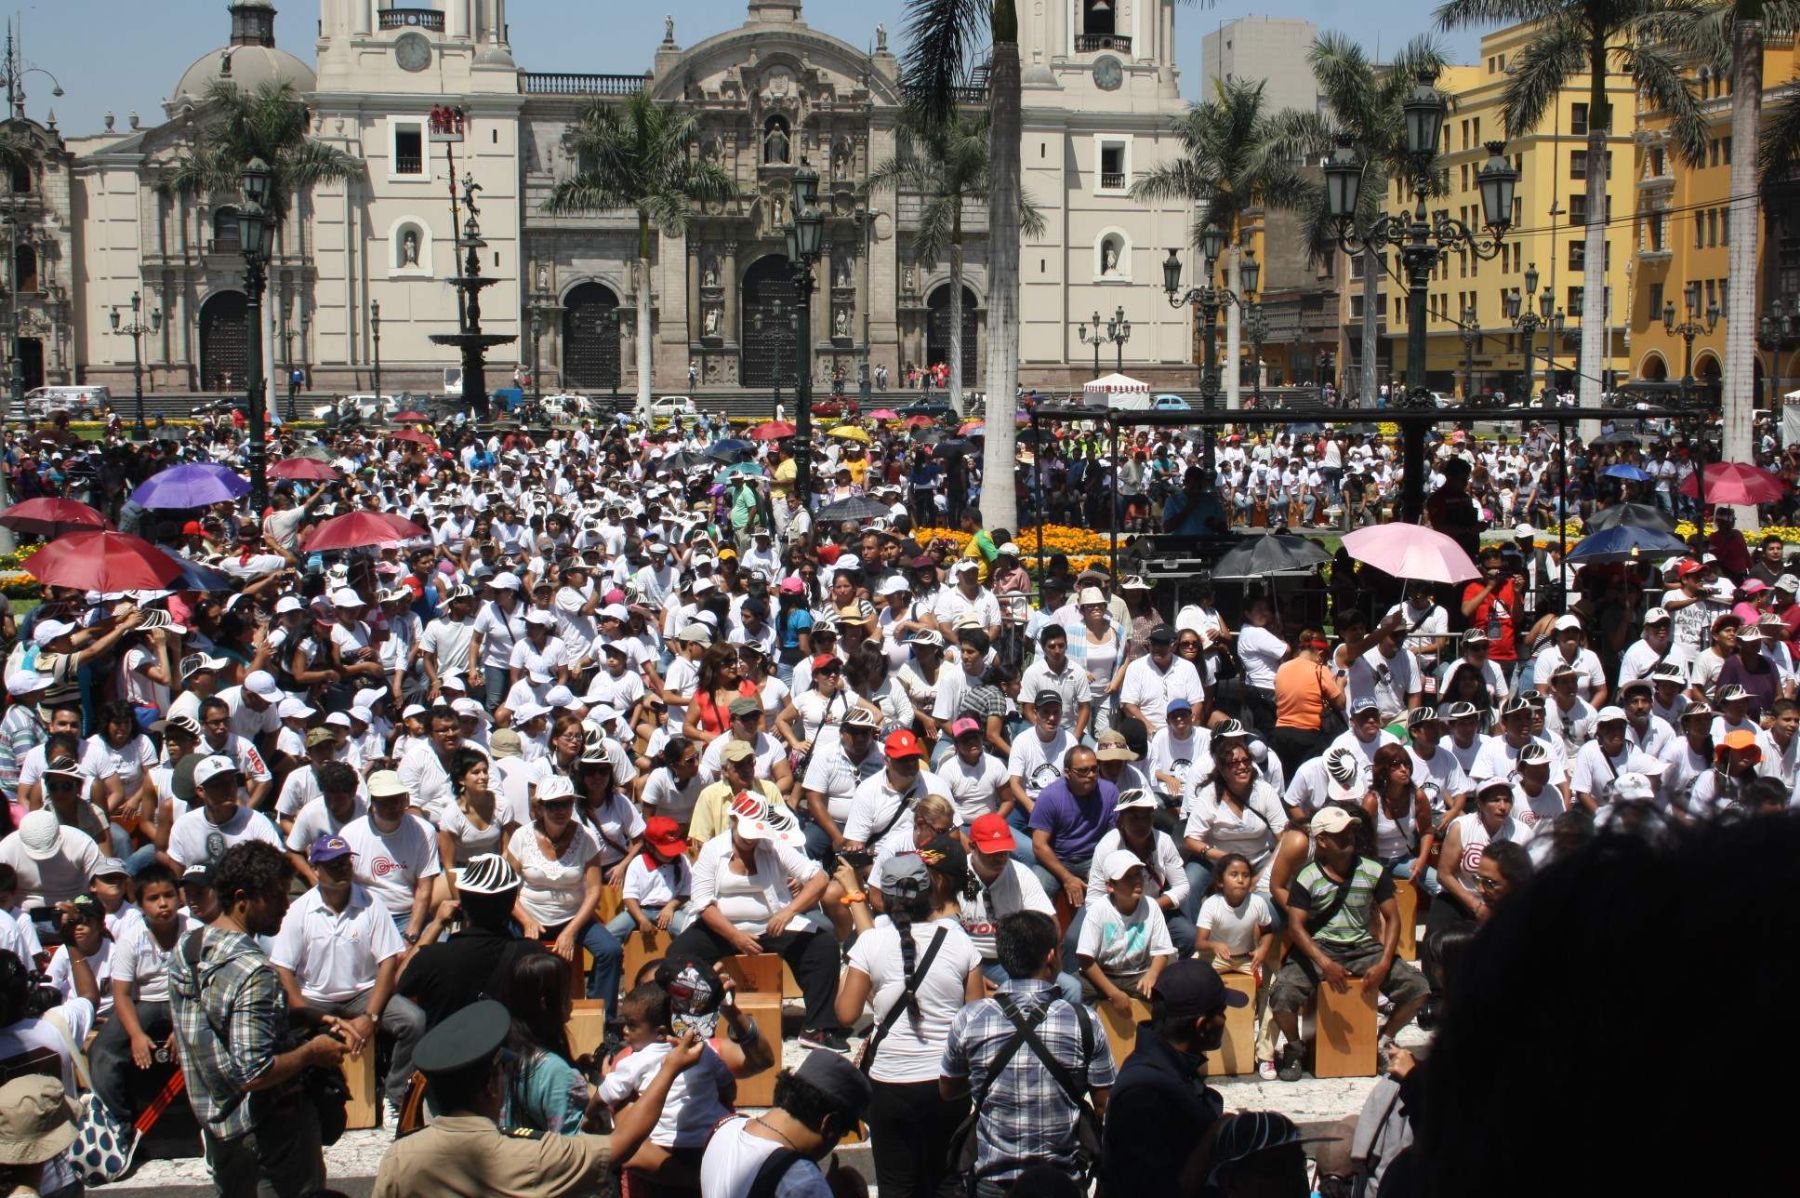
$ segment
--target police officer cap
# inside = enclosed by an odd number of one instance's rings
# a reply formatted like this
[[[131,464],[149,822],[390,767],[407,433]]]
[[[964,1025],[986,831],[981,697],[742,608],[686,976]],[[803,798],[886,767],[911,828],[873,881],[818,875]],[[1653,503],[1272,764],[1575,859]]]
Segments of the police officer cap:
[[[506,1007],[494,1000],[481,1000],[455,1012],[421,1038],[414,1053],[414,1066],[426,1074],[456,1072],[491,1060],[498,1052],[508,1035],[511,1025],[511,1018]]]

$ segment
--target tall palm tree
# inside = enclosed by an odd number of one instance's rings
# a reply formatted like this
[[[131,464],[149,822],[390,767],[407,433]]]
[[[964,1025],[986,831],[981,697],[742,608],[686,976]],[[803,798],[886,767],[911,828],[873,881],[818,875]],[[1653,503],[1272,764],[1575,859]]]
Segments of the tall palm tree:
[[[1610,76],[1625,75],[1649,105],[1668,113],[1677,156],[1691,165],[1698,164],[1706,149],[1706,127],[1697,98],[1682,73],[1679,51],[1663,39],[1658,21],[1693,0],[1448,0],[1436,10],[1440,26],[1446,30],[1495,23],[1535,22],[1539,24],[1526,48],[1508,64],[1511,73],[1501,97],[1507,137],[1518,138],[1538,128],[1566,86],[1585,72],[1589,95],[1583,321],[1579,365],[1580,402],[1585,406],[1598,406],[1609,339],[1605,306],[1606,154],[1612,119],[1606,84]]]
[[[1394,178],[1406,176],[1408,164],[1402,106],[1420,73],[1442,71],[1445,62],[1441,49],[1426,35],[1411,40],[1390,63],[1378,67],[1351,37],[1329,31],[1319,36],[1308,50],[1308,60],[1325,103],[1321,112],[1284,111],[1272,118],[1277,137],[1286,144],[1288,156],[1316,161],[1346,139],[1365,166],[1355,226],[1364,231],[1375,221]],[[1373,247],[1363,250],[1363,299],[1359,402],[1371,404],[1378,388],[1377,354],[1381,257]],[[1337,252],[1335,226],[1328,217],[1321,189],[1304,206],[1307,240],[1315,260],[1327,260]]]
[[[586,110],[569,132],[577,170],[575,176],[555,182],[543,208],[556,215],[631,208],[638,222],[638,249],[634,282],[636,296],[637,410],[641,419],[649,414],[653,376],[650,263],[652,227],[673,237],[683,234],[693,203],[732,198],[737,192],[729,174],[719,165],[689,151],[698,127],[697,118],[637,92],[622,104],[601,102]]]
[[[317,183],[349,180],[362,175],[363,163],[345,151],[309,137],[311,117],[297,90],[289,83],[266,83],[248,92],[224,80],[214,80],[203,99],[196,141],[177,161],[170,180],[176,190],[235,203],[240,194],[243,169],[258,157],[271,169],[268,207],[276,243],[284,245],[287,226],[298,198]],[[266,367],[273,362],[273,304],[263,305],[263,328],[254,332],[264,343],[264,405],[273,413],[276,390],[274,371]]]
[[[921,206],[911,250],[922,264],[934,264],[947,254],[950,272],[950,324],[949,401],[960,415],[963,407],[962,347],[965,214],[968,203],[987,203],[991,189],[990,114],[958,110],[943,124],[918,127],[908,117],[897,133],[895,154],[871,169],[868,185],[871,192],[889,186],[918,197]],[[1021,210],[1013,215],[1014,228],[1022,226],[1033,235],[1041,235],[1046,227],[1042,214],[1027,198],[1021,197]],[[994,338],[990,311],[990,343]]]
[[[1213,98],[1193,104],[1174,124],[1183,154],[1139,174],[1130,191],[1133,198],[1150,202],[1192,202],[1197,206],[1190,244],[1200,245],[1200,231],[1211,224],[1225,231],[1228,247],[1237,248],[1247,212],[1254,207],[1299,211],[1314,193],[1298,160],[1281,136],[1282,128],[1264,108],[1264,81],[1217,80]],[[1228,326],[1225,373],[1234,385],[1228,388],[1228,402],[1235,407],[1238,354],[1233,321]],[[1229,286],[1237,290],[1236,258],[1229,264]]]

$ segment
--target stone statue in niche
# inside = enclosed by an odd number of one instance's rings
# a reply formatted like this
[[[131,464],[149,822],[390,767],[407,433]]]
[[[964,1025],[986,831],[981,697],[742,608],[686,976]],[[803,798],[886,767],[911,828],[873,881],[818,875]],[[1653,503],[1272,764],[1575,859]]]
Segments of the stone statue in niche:
[[[776,231],[780,231],[785,224],[784,213],[784,197],[777,193],[772,199],[772,228]]]
[[[903,276],[903,292],[909,294],[915,292],[916,284],[915,267],[909,262],[905,268]]]
[[[1118,246],[1116,242],[1109,239],[1103,243],[1102,252],[1102,274],[1110,276],[1118,274]]]
[[[790,159],[790,143],[785,123],[779,118],[772,118],[767,124],[764,141],[764,164],[787,164]]]
[[[709,338],[716,338],[720,336],[721,320],[720,310],[716,308],[708,308],[705,314],[704,321],[704,335]]]
[[[831,178],[836,179],[848,178],[851,167],[851,149],[848,141],[840,140],[834,144],[831,154],[830,165]]]
[[[839,288],[847,288],[852,286],[851,263],[848,254],[838,253],[833,258],[832,286]]]
[[[838,338],[849,338],[850,332],[849,309],[839,308],[836,313],[834,324],[834,336]]]
[[[409,228],[403,234],[401,246],[401,266],[417,266],[419,262],[419,237],[416,230]]]
[[[715,255],[708,253],[703,259],[702,282],[704,287],[711,288],[719,286],[719,270],[718,261]]]
[[[537,285],[538,292],[547,292],[549,285],[549,274],[547,265],[540,263],[537,267],[536,275]]]

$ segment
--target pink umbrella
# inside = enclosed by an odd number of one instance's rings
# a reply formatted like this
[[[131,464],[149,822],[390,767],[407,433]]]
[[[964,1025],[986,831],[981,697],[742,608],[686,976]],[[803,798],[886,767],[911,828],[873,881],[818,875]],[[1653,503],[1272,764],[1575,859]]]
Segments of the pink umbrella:
[[[365,511],[355,511],[326,520],[317,526],[305,540],[305,546],[309,551],[320,552],[396,543],[427,536],[429,531],[394,514]]]
[[[1739,505],[1752,506],[1778,501],[1788,488],[1777,475],[1762,469],[1738,463],[1709,463],[1705,468],[1705,499],[1708,504]],[[1697,497],[1697,478],[1691,474],[1679,484],[1678,491],[1685,496]]]
[[[274,480],[307,481],[337,481],[341,479],[339,471],[328,464],[309,458],[300,457],[283,459],[270,464],[267,469],[267,478]]]
[[[1445,583],[1454,583],[1478,577],[1480,572],[1464,550],[1447,535],[1414,524],[1388,523],[1360,528],[1346,535],[1341,542],[1352,558],[1381,570],[1397,578]]]
[[[868,414],[868,418],[872,420],[887,421],[896,420],[900,419],[899,415],[895,410],[884,408],[880,408]]]

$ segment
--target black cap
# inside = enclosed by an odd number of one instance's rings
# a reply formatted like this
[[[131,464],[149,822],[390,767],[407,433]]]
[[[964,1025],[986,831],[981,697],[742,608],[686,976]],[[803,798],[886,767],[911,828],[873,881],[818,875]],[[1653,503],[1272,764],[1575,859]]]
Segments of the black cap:
[[[1054,705],[1060,708],[1063,704],[1061,693],[1051,688],[1043,688],[1037,691],[1033,699],[1034,706],[1039,707]]]
[[[1153,998],[1161,1003],[1163,1012],[1176,1017],[1191,1016],[1196,1018],[1212,1014],[1226,1007],[1244,1007],[1250,999],[1244,993],[1226,986],[1213,965],[1195,960],[1180,960],[1169,965],[1158,978],[1153,991]]]
[[[421,1038],[415,1050],[413,1064],[423,1073],[452,1073],[490,1061],[496,1056],[510,1031],[511,1017],[506,1007],[494,1000],[481,1000],[455,1012]]]
[[[1148,638],[1151,643],[1173,643],[1176,639],[1176,633],[1173,627],[1166,624],[1161,624],[1152,629]]]
[[[845,1057],[831,1052],[811,1052],[795,1073],[796,1078],[821,1092],[838,1108],[852,1112],[859,1118],[869,1105],[872,1097],[872,1088],[868,1077]]]

